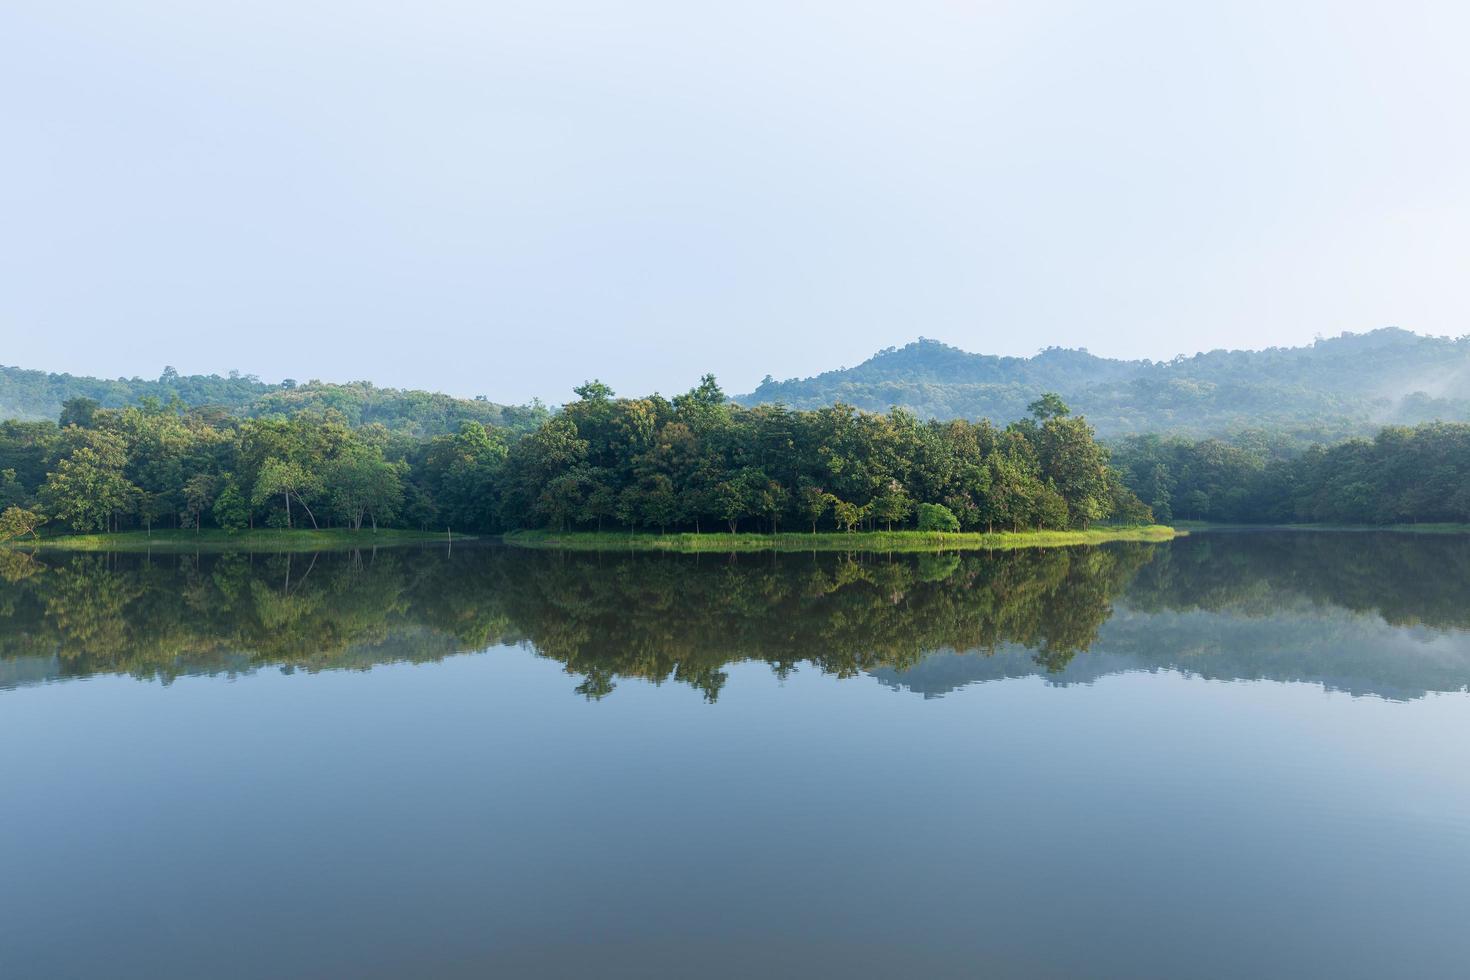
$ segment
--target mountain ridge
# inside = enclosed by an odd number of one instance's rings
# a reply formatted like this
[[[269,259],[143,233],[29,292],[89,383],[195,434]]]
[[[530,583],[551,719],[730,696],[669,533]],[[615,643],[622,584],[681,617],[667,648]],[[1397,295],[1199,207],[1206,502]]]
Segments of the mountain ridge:
[[[56,420],[65,401],[74,398],[89,398],[104,408],[123,408],[152,398],[165,405],[176,399],[190,409],[211,408],[246,416],[293,412],[305,409],[331,409],[341,412],[352,425],[378,422],[413,435],[428,436],[456,432],[461,422],[473,421],[516,429],[533,427],[547,412],[541,405],[513,406],[415,389],[382,388],[366,381],[336,383],[313,380],[300,384],[290,379],[274,385],[251,375],[183,375],[167,367],[158,379],[128,378],[108,379],[0,365],[0,418],[27,421]]]
[[[1199,436],[1217,436],[1265,428],[1312,439],[1333,439],[1369,433],[1383,424],[1470,419],[1470,338],[1427,337],[1393,326],[1359,334],[1347,333],[1300,347],[1275,347],[1258,350],[1214,350],[1162,361],[1104,358],[1083,349],[1049,347],[1028,358],[972,353],[928,337],[882,350],[857,366],[779,382],[769,376],[752,392],[735,399],[743,405],[781,403],[793,408],[814,408],[840,401],[871,412],[902,406],[924,417],[1008,420],[1024,415],[1028,404],[1045,391],[1056,391],[1107,438],[1152,432]]]

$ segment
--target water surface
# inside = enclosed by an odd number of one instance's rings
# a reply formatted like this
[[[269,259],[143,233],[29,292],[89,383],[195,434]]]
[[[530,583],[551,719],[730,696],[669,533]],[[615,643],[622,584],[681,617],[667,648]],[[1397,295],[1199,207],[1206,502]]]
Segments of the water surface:
[[[0,975],[181,977],[472,976],[1238,976],[1242,975],[1463,976],[1470,941],[1470,537],[1274,532],[1203,534],[1165,544],[939,556],[553,554],[485,547],[296,555],[28,556],[0,550]]]

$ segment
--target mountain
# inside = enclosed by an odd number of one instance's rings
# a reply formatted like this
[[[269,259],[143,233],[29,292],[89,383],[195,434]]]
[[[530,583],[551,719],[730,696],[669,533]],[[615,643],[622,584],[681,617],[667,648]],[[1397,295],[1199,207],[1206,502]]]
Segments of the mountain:
[[[138,378],[100,379],[0,366],[0,419],[41,420],[58,418],[63,402],[73,398],[90,398],[106,408],[126,407],[151,398],[167,405],[177,399],[189,408],[214,407],[232,414],[254,416],[310,409],[333,409],[342,413],[352,425],[378,423],[417,437],[457,431],[463,420],[518,429],[532,428],[547,414],[540,405],[518,407],[418,390],[380,388],[366,381],[341,384],[320,382],[267,384],[254,376],[182,375],[168,367],[156,381]]]
[[[1045,391],[1055,391],[1106,438],[1154,431],[1196,436],[1230,435],[1248,430],[1271,430],[1304,439],[1329,440],[1371,432],[1383,424],[1470,419],[1470,337],[1455,339],[1421,336],[1395,327],[1360,334],[1345,334],[1304,347],[1213,351],[1161,362],[1102,358],[1083,350],[1049,348],[1030,358],[973,354],[929,338],[882,351],[856,367],[830,371],[811,378],[780,381],[767,377],[754,392],[736,399],[743,404],[781,403],[794,408],[814,408],[840,401],[872,412],[902,406],[924,417],[1010,420],[1026,415],[1027,405]]]

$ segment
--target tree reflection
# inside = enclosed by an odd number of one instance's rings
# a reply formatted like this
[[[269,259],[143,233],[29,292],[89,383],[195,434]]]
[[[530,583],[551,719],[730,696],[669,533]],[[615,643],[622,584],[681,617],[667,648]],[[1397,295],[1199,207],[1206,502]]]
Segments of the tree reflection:
[[[1203,535],[1168,544],[911,556],[745,555],[735,557],[531,552],[493,547],[283,555],[238,554],[209,556],[30,555],[0,550],[0,687],[24,678],[120,673],[166,681],[187,673],[238,673],[271,666],[292,670],[365,669],[382,662],[433,660],[498,644],[519,644],[564,666],[585,698],[604,698],[626,677],[692,686],[714,702],[735,662],[761,662],[783,675],[807,664],[839,678],[867,672],[898,680],[937,652],[974,655],[954,677],[1012,676],[1017,670],[1085,680],[1103,661],[1080,671],[1072,659],[1093,647],[1149,665],[1176,666],[1186,651],[1195,651],[1211,676],[1327,677],[1344,670],[1342,639],[1362,616],[1381,616],[1388,624],[1450,630],[1470,626],[1462,584],[1470,579],[1470,537],[1317,534]],[[1458,660],[1416,679],[1411,662],[1366,666],[1352,665],[1369,689],[1444,689],[1466,683]],[[1286,635],[1285,613],[1306,604],[1316,611],[1315,634],[1337,638],[1332,647],[1273,656],[1268,638]],[[1222,616],[1230,623],[1266,621],[1249,646],[1223,644]],[[1007,664],[981,670],[980,662],[1003,650]],[[1130,615],[1107,627],[1117,605]]]
[[[376,661],[430,659],[500,643],[523,643],[584,679],[576,690],[590,698],[606,696],[626,677],[691,685],[715,700],[734,661],[764,661],[783,673],[805,662],[843,678],[880,666],[903,669],[938,647],[986,651],[1008,642],[1035,648],[1038,665],[1056,670],[1093,641],[1114,597],[1151,554],[1149,545],[1104,549],[1066,549],[959,556],[743,556],[727,560],[703,556],[554,554],[485,547],[438,551],[144,558],[114,555],[32,556],[5,552],[0,658],[54,656],[59,677],[118,672],[167,680],[184,673],[238,671],[269,664],[304,669],[363,668]]]

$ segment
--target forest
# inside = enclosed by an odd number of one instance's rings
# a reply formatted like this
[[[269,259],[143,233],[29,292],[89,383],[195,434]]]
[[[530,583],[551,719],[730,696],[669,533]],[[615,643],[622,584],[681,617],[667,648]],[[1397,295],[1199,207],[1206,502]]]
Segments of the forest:
[[[1031,416],[1000,429],[987,422],[923,422],[901,409],[879,416],[840,405],[806,413],[769,405],[747,409],[731,403],[710,375],[680,396],[620,399],[596,380],[576,388],[579,398],[528,431],[464,421],[457,432],[423,439],[379,423],[353,426],[340,410],[314,408],[250,418],[147,399],[139,406],[108,410],[87,399],[69,399],[56,422],[0,423],[0,536],[22,537],[46,526],[76,532],[111,532],[138,528],[395,527],[493,532],[515,528],[746,531],[916,528],[929,531],[1083,529],[1096,522],[1147,523],[1151,516],[1119,479],[1088,424],[1050,394],[1031,404]]]
[[[378,528],[495,533],[518,529],[651,532],[992,531],[1084,529],[1100,522],[1123,525],[1181,521],[1359,524],[1470,523],[1470,424],[1447,422],[1381,427],[1375,435],[1301,449],[1289,439],[1246,433],[1227,439],[1148,434],[1104,441],[1054,393],[1031,401],[1025,418],[1009,423],[925,420],[902,407],[876,414],[840,404],[805,411],[773,405],[741,406],[707,375],[697,387],[674,397],[620,398],[597,380],[576,388],[576,399],[554,412],[538,406],[522,409],[363,386],[273,388],[242,408],[144,396],[135,404],[109,408],[86,396],[67,399],[56,421],[0,421],[0,539],[141,529]],[[463,404],[484,405],[484,419],[462,415]]]
[[[1412,524],[1417,523],[1470,523],[1470,424],[1435,422],[1411,427],[1385,426],[1372,439],[1354,439],[1292,452],[1261,443],[1232,443],[1214,439],[1198,441],[1153,435],[1129,438],[1113,446],[1112,463],[1122,471],[1124,481],[1161,521],[1200,520],[1234,523]]]

